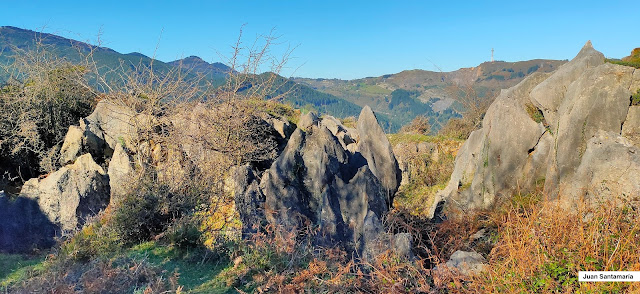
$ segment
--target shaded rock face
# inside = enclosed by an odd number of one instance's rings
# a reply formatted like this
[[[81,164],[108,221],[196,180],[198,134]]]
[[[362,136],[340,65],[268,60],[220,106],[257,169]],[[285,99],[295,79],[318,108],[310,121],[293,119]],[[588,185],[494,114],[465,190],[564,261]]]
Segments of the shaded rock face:
[[[37,202],[32,199],[24,197],[18,197],[15,199],[11,199],[0,190],[0,215],[2,219],[0,223],[0,252],[18,253],[27,252],[36,249],[43,248],[47,248],[54,245],[54,236],[59,233],[59,227],[49,221],[47,217],[40,209]]]
[[[36,201],[43,214],[47,216],[48,220],[52,223],[59,226],[63,231],[72,231],[82,226],[87,218],[98,213],[108,205],[110,198],[109,178],[103,169],[94,162],[90,154],[86,154],[79,157],[74,164],[66,166],[42,179],[32,178],[24,184],[20,195]]]
[[[636,161],[637,156],[628,146],[633,144],[638,125],[637,111],[634,106],[630,106],[630,96],[640,87],[638,71],[630,67],[605,63],[603,55],[594,49],[589,42],[574,59],[552,73],[531,75],[519,84],[501,93],[487,111],[482,128],[473,132],[458,154],[449,185],[437,194],[436,200],[431,209],[432,216],[439,202],[445,201],[462,209],[489,208],[502,198],[509,197],[516,191],[526,192],[534,189],[537,183],[544,183],[545,194],[568,204],[578,199],[576,195],[594,195],[600,193],[594,182],[607,179],[607,186],[616,191],[609,194],[640,195],[639,180],[625,177],[611,178],[614,169],[629,166],[621,160]],[[601,166],[607,161],[612,163],[608,169]],[[612,138],[626,136],[625,140],[619,139],[601,139],[607,137]],[[536,119],[535,111],[541,114]],[[621,152],[618,156],[613,150]]]
[[[248,167],[238,168],[235,177],[235,200],[243,225],[243,232],[250,233],[267,223],[290,230],[295,228],[302,229],[310,225],[318,230],[315,238],[316,244],[328,246],[341,245],[348,249],[364,253],[377,241],[383,231],[382,220],[391,205],[393,196],[400,182],[400,171],[388,141],[370,108],[365,107],[360,116],[357,130],[347,128],[330,116],[321,120],[314,114],[308,114],[291,136],[285,148],[268,170],[264,171],[260,178]],[[350,150],[347,146],[355,144]],[[375,167],[377,176],[373,171]]]

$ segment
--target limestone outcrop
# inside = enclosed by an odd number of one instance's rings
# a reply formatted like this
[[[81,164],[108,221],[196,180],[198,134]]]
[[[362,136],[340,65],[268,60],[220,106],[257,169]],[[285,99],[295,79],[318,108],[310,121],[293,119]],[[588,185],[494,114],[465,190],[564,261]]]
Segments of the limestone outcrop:
[[[310,225],[318,230],[315,239],[316,244],[332,246],[337,244],[366,255],[380,239],[383,232],[382,220],[392,204],[393,196],[401,181],[401,174],[389,143],[370,108],[365,106],[360,115],[357,129],[346,128],[337,119],[326,117],[320,120],[313,112],[303,116],[279,157],[258,177],[257,172],[247,166],[237,169],[235,177],[235,193],[236,205],[243,223],[243,232],[250,233],[266,223],[282,227],[288,230],[305,228]]]
[[[86,153],[90,153],[96,161],[101,162],[105,158],[111,157],[117,145],[131,145],[132,140],[137,137],[137,124],[143,124],[146,116],[137,114],[131,109],[107,100],[102,100],[97,105],[93,113],[89,116],[80,120],[79,126],[70,126],[60,151],[60,161],[62,165],[73,163],[80,156]]]
[[[431,209],[432,216],[439,202],[443,201],[462,209],[489,208],[502,198],[517,192],[531,191],[537,184],[544,183],[544,191],[547,196],[567,204],[579,198],[606,198],[610,195],[638,196],[640,180],[617,173],[613,170],[634,170],[638,158],[633,145],[637,142],[638,114],[637,106],[630,106],[630,96],[640,88],[638,70],[631,67],[606,63],[603,55],[588,42],[575,58],[552,73],[533,74],[514,87],[502,91],[489,108],[483,120],[482,128],[473,132],[458,153],[454,170],[447,187],[438,193]]]
[[[76,159],[74,164],[68,165],[42,179],[35,178],[27,181],[21,191],[21,196],[30,198],[37,202],[40,209],[48,218],[50,222],[58,226],[64,231],[72,231],[82,226],[87,218],[98,213],[108,205],[110,198],[109,178],[103,168],[94,162],[90,154],[84,154]]]

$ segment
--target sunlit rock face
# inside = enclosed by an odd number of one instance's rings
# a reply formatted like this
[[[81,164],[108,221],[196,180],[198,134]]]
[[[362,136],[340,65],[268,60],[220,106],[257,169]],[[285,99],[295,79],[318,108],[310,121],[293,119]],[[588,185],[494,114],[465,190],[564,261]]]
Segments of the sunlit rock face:
[[[514,87],[502,91],[488,110],[484,118],[482,128],[473,132],[457,155],[455,168],[447,187],[439,192],[431,208],[432,216],[439,202],[444,201],[463,210],[492,207],[497,202],[518,192],[532,191],[537,185],[544,184],[544,192],[548,199],[556,200],[567,206],[573,206],[578,201],[595,202],[620,196],[627,198],[640,195],[640,178],[628,176],[621,170],[636,170],[639,154],[635,151],[639,124],[637,106],[630,106],[630,96],[640,88],[640,72],[631,67],[606,63],[603,55],[592,47],[589,41],[575,58],[552,73],[531,75]]]

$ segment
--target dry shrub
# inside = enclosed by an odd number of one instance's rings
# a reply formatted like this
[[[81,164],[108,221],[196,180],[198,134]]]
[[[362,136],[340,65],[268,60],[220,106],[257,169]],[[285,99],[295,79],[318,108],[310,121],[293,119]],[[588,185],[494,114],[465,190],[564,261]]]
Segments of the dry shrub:
[[[498,225],[498,236],[497,243],[489,256],[489,270],[473,280],[468,290],[472,292],[512,293],[517,292],[568,292],[603,293],[636,292],[640,290],[636,283],[578,283],[577,278],[578,271],[640,271],[640,223],[638,223],[638,207],[636,203],[610,201],[593,208],[582,207],[575,211],[567,211],[553,203],[543,202],[521,205],[510,204],[508,208],[501,213],[495,215],[494,223]]]
[[[342,249],[318,247],[312,245],[314,231],[309,229],[303,230],[284,231],[280,228],[269,226],[266,232],[256,233],[250,241],[241,245],[241,249],[237,254],[234,268],[223,274],[229,286],[238,287],[260,293],[299,293],[303,292],[314,293],[398,293],[422,291],[427,292],[431,287],[431,280],[429,276],[428,261],[421,259],[413,261],[397,256],[390,249],[367,261],[356,258]]]
[[[28,51],[17,48],[12,49],[15,53],[10,57],[14,60],[10,68],[4,69],[13,75],[0,89],[0,169],[8,174],[5,178],[11,178],[13,183],[19,185],[22,180],[37,176],[42,172],[51,172],[59,167],[56,156],[70,125],[77,124],[79,119],[90,114],[96,102],[97,94],[88,86],[86,77],[89,72],[87,65],[74,63],[50,53],[41,44]]]
[[[159,235],[163,236],[166,229],[172,227],[172,233],[168,237],[185,234],[192,238],[192,226],[196,221],[203,234],[203,243],[210,247],[215,246],[216,240],[239,237],[240,224],[237,219],[232,192],[229,188],[229,173],[234,165],[251,164],[255,166],[268,165],[276,157],[279,144],[275,130],[265,119],[273,115],[293,115],[293,111],[275,104],[278,98],[271,95],[278,89],[276,73],[256,75],[264,62],[272,63],[271,72],[278,72],[287,59],[275,60],[269,56],[269,47],[273,45],[274,38],[267,35],[247,48],[243,47],[240,37],[228,62],[231,68],[224,85],[214,86],[179,67],[160,73],[154,71],[153,64],[138,64],[134,70],[122,76],[120,86],[106,85],[110,90],[104,97],[114,104],[130,109],[135,116],[132,120],[135,140],[124,140],[125,149],[130,151],[136,165],[136,170],[127,183],[120,183],[128,192],[115,199],[111,221],[121,234],[126,245],[151,239]],[[179,219],[187,226],[170,226]],[[272,102],[263,101],[268,96]],[[191,240],[183,244],[193,244]]]
[[[403,177],[408,174],[408,180],[400,188],[398,193],[394,199],[394,205],[402,210],[408,211],[417,216],[424,215],[428,211],[424,208],[435,199],[435,193],[446,185],[449,179],[455,165],[455,154],[462,144],[462,141],[449,138],[433,137],[411,134],[396,134],[390,137],[395,143],[394,152],[404,170]],[[433,152],[427,152],[423,151],[418,148],[422,142],[433,147]]]
[[[472,85],[450,85],[446,90],[451,93],[453,97],[459,97],[456,101],[463,105],[463,117],[451,119],[445,124],[439,132],[439,134],[444,136],[466,140],[472,131],[479,129],[482,125],[482,121],[487,110],[491,104],[495,99],[495,97],[481,97],[473,87]]]
[[[474,131],[476,128],[475,124],[471,121],[463,118],[452,118],[439,130],[438,134],[444,136],[459,139],[465,140],[469,137],[470,133]]]
[[[400,132],[405,133],[417,134],[422,135],[426,135],[430,134],[432,128],[427,117],[423,116],[416,116],[410,123],[406,125],[401,128]]]
[[[11,291],[17,293],[132,293],[138,291],[146,293],[176,292],[177,286],[168,279],[160,269],[153,266],[143,259],[139,260],[120,258],[109,261],[100,259],[85,263],[68,264],[61,262],[52,265],[40,275],[31,278],[18,285],[13,285]]]

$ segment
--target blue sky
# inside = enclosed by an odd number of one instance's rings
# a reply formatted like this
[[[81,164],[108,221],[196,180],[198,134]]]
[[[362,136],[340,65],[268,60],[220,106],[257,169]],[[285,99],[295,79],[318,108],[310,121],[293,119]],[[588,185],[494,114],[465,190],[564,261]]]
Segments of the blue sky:
[[[539,58],[556,59],[572,59],[587,40],[592,40],[595,48],[609,57],[625,57],[634,47],[640,47],[636,1],[344,1],[88,1],[22,1],[6,1],[0,13],[0,24],[59,34],[70,38],[95,42],[99,33],[103,45],[123,53],[140,52],[166,62],[195,54],[210,62],[220,61],[220,54],[228,56],[243,24],[245,44],[251,43],[258,34],[266,34],[274,27],[280,43],[273,48],[273,55],[280,55],[289,47],[296,47],[282,75],[294,76],[350,79],[387,74],[412,69],[452,71],[462,67],[472,67],[490,59],[494,47],[496,60],[515,61]]]

